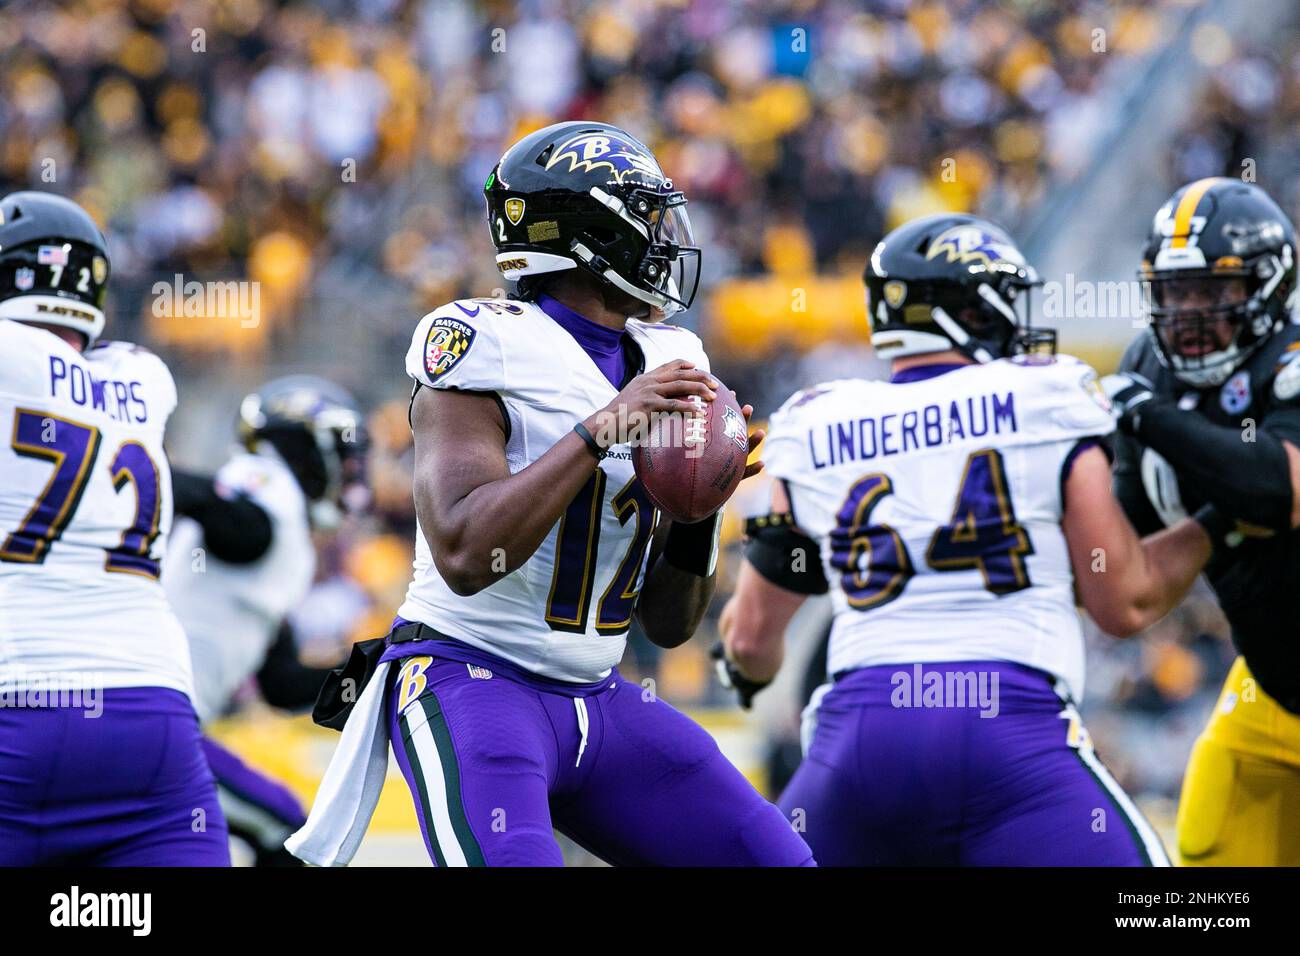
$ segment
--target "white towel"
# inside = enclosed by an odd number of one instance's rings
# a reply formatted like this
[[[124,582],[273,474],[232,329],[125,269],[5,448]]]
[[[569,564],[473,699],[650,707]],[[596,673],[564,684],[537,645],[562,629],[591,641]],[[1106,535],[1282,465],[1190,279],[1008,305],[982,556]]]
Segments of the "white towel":
[[[286,841],[285,846],[296,857],[317,866],[346,866],[352,859],[366,831],[382,791],[388,767],[389,734],[384,705],[391,661],[378,667],[347,719],[341,738],[328,766],[306,823]]]

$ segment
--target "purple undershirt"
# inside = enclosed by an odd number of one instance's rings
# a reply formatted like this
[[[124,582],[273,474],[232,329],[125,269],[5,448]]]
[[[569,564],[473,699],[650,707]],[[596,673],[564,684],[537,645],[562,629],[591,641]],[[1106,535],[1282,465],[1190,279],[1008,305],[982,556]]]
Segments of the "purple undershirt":
[[[622,346],[623,331],[609,328],[591,321],[548,295],[540,294],[537,300],[538,306],[549,316],[569,333],[588,355],[600,371],[616,390],[620,388],[626,372],[626,362]]]
[[[967,363],[935,363],[931,364],[913,366],[896,371],[891,375],[890,382],[894,384],[904,384],[927,380],[958,369],[969,367]]]

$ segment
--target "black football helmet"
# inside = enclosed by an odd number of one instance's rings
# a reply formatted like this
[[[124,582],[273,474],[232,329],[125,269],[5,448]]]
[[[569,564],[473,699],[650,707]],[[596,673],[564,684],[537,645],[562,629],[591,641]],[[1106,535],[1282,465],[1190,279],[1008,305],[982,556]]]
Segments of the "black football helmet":
[[[1216,177],[1196,181],[1179,188],[1157,212],[1139,270],[1155,353],[1180,381],[1194,388],[1218,387],[1290,319],[1296,287],[1296,238],[1293,223],[1261,187],[1237,179]]]
[[[88,349],[102,333],[105,323],[103,304],[110,270],[106,239],[92,218],[76,202],[48,192],[19,191],[0,198],[0,318],[71,328],[85,335]]]
[[[675,189],[648,148],[624,130],[601,122],[575,121],[552,125],[526,136],[507,151],[490,174],[484,188],[489,223],[499,271],[507,280],[518,280],[520,297],[528,298],[537,284],[531,277],[574,268],[584,269],[608,286],[640,300],[665,315],[689,308],[698,289],[701,253],[694,240],[683,193]]]
[[[1056,330],[1030,328],[1029,290],[1041,282],[1006,231],[991,222],[966,214],[941,214],[916,219],[893,230],[875,247],[864,272],[872,347],[881,358],[888,359],[955,348],[978,363],[1027,352],[1055,352]]]
[[[291,470],[311,504],[312,521],[318,527],[331,527],[339,521],[339,510],[362,511],[368,497],[365,491],[365,462],[370,441],[360,409],[347,391],[324,379],[306,375],[293,375],[272,381],[244,398],[239,409],[238,430],[242,445],[254,452],[262,442],[271,445]]]

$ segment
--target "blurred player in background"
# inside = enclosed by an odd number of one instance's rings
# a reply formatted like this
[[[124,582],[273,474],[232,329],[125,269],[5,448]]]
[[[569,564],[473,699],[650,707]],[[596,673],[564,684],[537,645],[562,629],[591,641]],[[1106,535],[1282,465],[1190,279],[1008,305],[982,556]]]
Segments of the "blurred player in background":
[[[812,862],[807,845],[727,760],[705,730],[617,671],[634,613],[652,642],[672,648],[691,638],[714,589],[715,518],[687,526],[661,520],[634,474],[629,447],[613,426],[619,415],[691,411],[690,397],[715,398],[707,358],[695,334],[660,320],[692,304],[700,264],[681,194],[646,147],[623,130],[601,123],[569,121],[534,132],[508,149],[484,185],[499,271],[519,284],[519,300],[458,300],[424,317],[415,332],[406,367],[416,382],[411,408],[416,454],[414,497],[419,521],[415,575],[383,656],[398,666],[382,669],[350,717],[321,794],[334,794],[348,752],[372,754],[389,737],[416,803],[429,854],[437,865],[562,865],[555,827],[598,856],[614,864],[798,865]],[[358,824],[343,801],[318,800],[309,825],[289,846],[312,862],[344,862]],[[342,817],[340,840],[327,840],[332,816]]]
[[[1240,654],[1227,679],[1214,714],[1190,755],[1178,815],[1178,848],[1184,862],[1202,865],[1300,865],[1300,645],[1292,633],[1300,604],[1300,492],[1300,330],[1292,323],[1296,285],[1295,230],[1289,218],[1260,187],[1234,179],[1210,178],[1183,185],[1156,213],[1140,274],[1147,285],[1152,325],[1127,351],[1117,374],[1105,380],[1121,412],[1115,488],[1135,526],[1145,531],[1171,525],[1208,504],[1243,526],[1219,529],[1228,536],[1206,569]]]
[[[355,401],[341,388],[323,379],[301,375],[274,380],[243,400],[239,413],[240,449],[212,476],[172,470],[178,520],[163,564],[166,593],[185,629],[193,657],[196,711],[205,724],[230,710],[235,693],[253,677],[268,704],[292,710],[310,707],[329,671],[303,665],[286,616],[305,599],[314,577],[316,556],[312,533],[337,528],[342,509],[357,510],[364,500],[365,429]],[[306,812],[288,788],[251,767],[206,735],[202,744],[215,777],[231,834],[251,845],[257,866],[298,863],[283,847],[285,838],[305,822]]]
[[[164,428],[177,400],[172,376],[158,357],[130,343],[98,341],[106,322],[102,306],[110,267],[104,238],[90,216],[74,202],[49,194],[19,191],[0,201],[0,432],[9,437],[0,453],[0,694],[0,865],[229,865],[227,833],[192,704],[190,659],[183,629],[169,607],[158,577],[172,514],[170,471],[163,449]]]
[[[771,515],[755,520],[735,594],[722,614],[726,672],[745,698],[772,680],[781,662],[784,630],[807,595],[830,589],[835,611],[827,669],[833,681],[809,706],[805,759],[779,801],[824,865],[1166,865],[1159,839],[1095,755],[1075,707],[1083,692],[1084,650],[1074,595],[1111,634],[1130,635],[1164,616],[1188,590],[1211,550],[1207,533],[1191,519],[1141,543],[1111,494],[1109,462],[1102,443],[1115,424],[1092,369],[1072,357],[1055,354],[1055,332],[1030,328],[1028,294],[1037,276],[1002,228],[973,216],[939,215],[912,221],[886,236],[872,254],[865,275],[873,349],[893,363],[890,381],[840,380],[797,392],[773,417],[764,457],[774,483]]]

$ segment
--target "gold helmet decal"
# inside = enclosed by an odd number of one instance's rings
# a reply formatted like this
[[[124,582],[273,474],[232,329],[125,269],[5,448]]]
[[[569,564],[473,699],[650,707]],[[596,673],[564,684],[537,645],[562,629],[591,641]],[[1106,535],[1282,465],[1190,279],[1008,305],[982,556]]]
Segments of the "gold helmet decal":
[[[902,303],[906,296],[906,284],[900,280],[888,280],[883,287],[883,296],[888,306],[897,309]]]
[[[504,204],[504,211],[507,218],[512,225],[518,225],[523,217],[525,210],[525,200],[517,197],[507,198]]]

